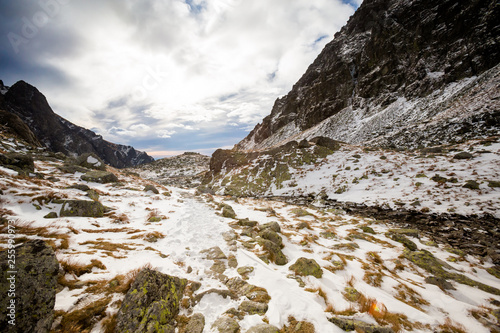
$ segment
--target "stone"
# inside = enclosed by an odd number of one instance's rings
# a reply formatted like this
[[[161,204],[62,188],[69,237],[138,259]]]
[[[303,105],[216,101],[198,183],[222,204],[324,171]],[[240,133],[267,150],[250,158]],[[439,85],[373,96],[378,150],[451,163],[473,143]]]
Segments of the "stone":
[[[158,189],[153,185],[149,184],[145,186],[144,191],[144,192],[148,192],[149,191],[155,194],[159,194],[159,193]]]
[[[95,201],[99,201],[99,197],[100,197],[97,191],[93,189],[89,189],[87,192],[87,196],[92,200]]]
[[[58,218],[58,216],[56,212],[52,212],[48,213],[48,214],[44,216],[44,218],[49,219]]]
[[[239,310],[249,314],[252,315],[256,314],[260,315],[264,315],[267,311],[268,309],[268,305],[264,303],[254,302],[255,301],[250,301],[244,300],[240,305],[238,309]]]
[[[269,240],[281,247],[283,246],[283,242],[281,236],[280,236],[274,231],[270,228],[266,229],[265,229],[258,235],[264,239]]]
[[[475,190],[479,189],[479,183],[474,180],[467,180],[465,184],[464,183],[463,188],[473,189]]]
[[[226,204],[222,204],[222,216],[228,218],[236,218],[236,214],[231,206]]]
[[[220,248],[221,247],[216,246],[206,250],[202,250],[201,253],[206,254],[206,259],[213,260],[223,259],[227,259],[226,255],[223,252]]]
[[[0,275],[1,280],[0,287],[0,332],[11,332],[8,321],[12,319],[9,315],[8,307],[11,300],[15,300],[15,332],[49,332],[54,318],[54,309],[57,285],[57,278],[59,270],[59,264],[52,248],[41,240],[31,240],[15,248],[0,252],[0,264],[1,268]],[[15,283],[15,297],[9,298],[10,281]],[[12,262],[7,261],[15,254],[15,267],[11,267]],[[8,273],[13,270],[18,272],[14,275]]]
[[[302,257],[297,259],[297,260],[294,264],[289,267],[290,270],[294,271],[296,275],[307,276],[312,275],[310,276],[315,276],[317,278],[321,278],[323,273],[323,272],[321,268],[317,262],[313,259],[310,259]]]
[[[331,150],[332,151],[336,151],[340,149],[340,142],[327,137],[326,137],[319,136],[309,140],[319,146],[322,146]]]
[[[328,320],[345,331],[358,331],[366,333],[395,333],[390,327],[384,327],[373,324],[371,324],[358,320],[349,319],[347,318],[333,317]]]
[[[278,265],[286,265],[288,262],[288,260],[284,254],[282,253],[280,245],[277,244],[269,240],[263,239],[261,238],[257,240],[260,245],[267,251],[268,255],[268,259]]]
[[[237,270],[238,274],[242,275],[243,276],[247,275],[253,272],[254,271],[254,267],[250,266],[242,266],[244,267],[239,267]]]
[[[149,269],[143,269],[137,276],[126,295],[118,312],[117,317],[116,332],[131,333],[162,332],[160,331],[172,332],[175,324],[174,320],[179,312],[179,307],[185,288],[187,284],[187,280],[174,277]]]
[[[183,331],[183,333],[203,333],[203,332],[205,325],[205,317],[200,313],[195,313],[190,317],[188,322],[186,326]]]
[[[420,238],[420,231],[417,229],[389,229],[388,232],[389,236],[391,234],[400,234],[405,235],[411,237]]]
[[[105,207],[101,203],[96,201],[80,200],[65,200],[61,208],[59,216],[64,217],[104,217]]]
[[[416,251],[418,248],[416,244],[405,236],[405,235],[396,233],[391,235],[391,239],[402,244],[408,249],[411,251]]]
[[[343,294],[346,299],[351,302],[355,302],[359,300],[361,296],[361,295],[355,288],[351,287],[345,287],[344,290]]]
[[[303,149],[305,148],[309,148],[310,146],[309,142],[305,139],[304,139],[300,141],[298,145],[298,147]]]
[[[17,153],[11,153],[1,154],[0,152],[0,165],[1,165],[19,172],[26,175],[30,173],[33,173],[35,168],[34,163],[33,157],[29,155],[25,154]]]
[[[278,222],[273,221],[259,226],[259,230],[261,231],[266,229],[268,228],[275,232],[280,233],[281,231],[281,230],[280,226]]]
[[[116,175],[110,172],[104,171],[90,171],[81,176],[81,180],[92,182],[100,183],[104,184],[109,183],[118,182],[118,179]]]
[[[465,152],[460,152],[453,156],[453,159],[463,160],[464,159],[472,159],[474,157],[471,153]]]
[[[84,184],[74,184],[67,187],[69,189],[76,189],[82,191],[89,191],[90,189],[90,187],[88,185]]]
[[[256,221],[251,221],[247,218],[243,218],[245,219],[239,219],[238,221],[238,225],[248,227],[254,227],[258,225],[258,222]]]
[[[224,316],[217,319],[212,326],[212,328],[216,329],[219,333],[235,333],[239,332],[240,328],[240,326],[237,321],[236,319]]]
[[[361,227],[362,231],[366,233],[375,234],[375,233],[374,229],[368,226],[365,226]]]
[[[263,323],[265,324],[261,324],[251,327],[248,331],[247,329],[246,333],[279,333],[279,329],[276,327],[272,325],[267,324]]]
[[[100,157],[93,153],[86,153],[77,157],[75,163],[77,165],[85,168],[104,171],[106,168],[105,164]]]
[[[441,277],[431,276],[425,278],[425,282],[429,284],[432,284],[438,286],[440,289],[445,290],[456,290],[450,282],[449,282],[445,279]]]

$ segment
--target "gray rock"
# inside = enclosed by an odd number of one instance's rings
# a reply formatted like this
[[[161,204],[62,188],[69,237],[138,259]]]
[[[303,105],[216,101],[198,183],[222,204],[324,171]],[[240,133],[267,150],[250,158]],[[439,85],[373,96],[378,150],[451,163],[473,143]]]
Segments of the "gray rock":
[[[392,234],[391,237],[391,239],[402,244],[411,251],[414,251],[418,249],[417,245],[412,241],[402,234]]]
[[[259,235],[263,238],[271,241],[281,247],[282,247],[282,238],[274,231],[270,228],[263,230]]]
[[[278,265],[286,265],[288,262],[288,260],[284,254],[282,253],[280,245],[277,244],[269,240],[258,238],[258,243],[267,251],[268,255],[268,259]]]
[[[238,225],[243,226],[250,227],[254,227],[259,224],[258,223],[257,221],[251,221],[247,218],[243,218],[245,219],[239,219],[238,224]]]
[[[90,182],[103,183],[101,184],[109,183],[118,182],[118,180],[117,176],[110,172],[104,171],[91,171],[81,176],[82,180]]]
[[[260,324],[255,326],[254,326],[245,332],[248,333],[279,333],[279,329],[276,327],[272,325],[266,324]]]
[[[15,248],[15,265],[11,266],[8,256],[14,253],[12,249],[0,252],[0,264],[1,268],[0,275],[1,280],[0,287],[0,332],[49,332],[54,318],[54,310],[59,264],[51,247],[41,240],[31,240]],[[11,330],[12,326],[7,322],[13,318],[9,317],[10,311],[7,307],[15,300],[15,330]],[[12,292],[16,293],[11,299],[10,295]],[[15,270],[16,274],[8,273]],[[10,292],[11,286],[15,286]],[[15,282],[10,285],[10,281]]]
[[[44,218],[49,219],[57,218],[58,216],[56,212],[52,212],[48,213],[48,214],[44,216]]]
[[[103,217],[105,211],[105,207],[101,203],[96,201],[80,200],[65,200],[61,208],[59,216],[64,217]]]
[[[75,184],[68,186],[68,189],[76,189],[82,191],[89,191],[90,189],[90,187],[88,185],[84,184]]]
[[[76,159],[75,164],[79,166],[91,169],[104,171],[106,168],[105,163],[102,161],[103,160],[93,153],[86,153],[81,155]]]
[[[117,315],[116,332],[140,333],[159,332],[174,332],[175,318],[179,311],[179,307],[187,282],[185,279],[181,279],[174,277],[149,269],[143,269],[137,276],[125,297]]]
[[[345,331],[360,331],[366,333],[394,333],[394,331],[390,328],[367,323],[359,320],[348,319],[346,318],[334,317],[329,319],[329,321],[336,325]]]
[[[183,332],[186,333],[203,333],[203,332],[205,325],[205,317],[200,313],[194,313],[189,319],[189,321],[186,326]]]
[[[201,251],[201,253],[206,254],[206,259],[212,260],[223,259],[227,259],[226,255],[223,252],[220,248],[221,247],[216,246],[206,250]]]
[[[87,192],[87,196],[92,200],[95,201],[99,201],[99,197],[100,197],[97,191],[93,189],[89,189]]]
[[[289,267],[289,269],[294,271],[296,275],[307,276],[311,275],[316,277],[317,278],[321,278],[323,273],[322,269],[321,268],[317,262],[313,259],[310,259],[302,257],[297,259],[297,260],[294,264]]]
[[[450,282],[449,282],[445,279],[441,277],[434,276],[430,276],[425,278],[425,282],[429,284],[432,284],[438,286],[440,289],[445,290],[456,290]]]
[[[145,186],[144,191],[145,192],[151,191],[152,192],[155,194],[159,194],[159,192],[155,186],[150,184],[149,184]]]
[[[281,230],[280,226],[278,222],[273,221],[259,226],[259,230],[261,231],[266,229],[269,228],[274,231],[280,234]]]
[[[240,305],[238,309],[239,310],[247,313],[251,315],[256,314],[260,315],[264,315],[267,311],[269,306],[265,303],[261,303],[252,301],[248,301],[244,300]]]
[[[452,158],[456,159],[460,159],[458,160],[465,159],[472,159],[474,156],[471,154],[467,152],[461,152],[457,154]]]
[[[221,317],[216,320],[212,326],[212,328],[214,328],[220,333],[235,333],[239,332],[240,328],[240,326],[237,321],[236,319],[228,317]]]
[[[226,204],[222,204],[222,215],[227,218],[236,218],[236,214],[231,206]]]
[[[309,142],[305,139],[304,139],[300,141],[298,145],[299,148],[309,148],[310,146]]]
[[[5,154],[0,154],[0,164],[6,167],[17,171],[22,174],[28,174],[34,172],[34,161],[32,156],[24,154],[18,153],[9,153]]]

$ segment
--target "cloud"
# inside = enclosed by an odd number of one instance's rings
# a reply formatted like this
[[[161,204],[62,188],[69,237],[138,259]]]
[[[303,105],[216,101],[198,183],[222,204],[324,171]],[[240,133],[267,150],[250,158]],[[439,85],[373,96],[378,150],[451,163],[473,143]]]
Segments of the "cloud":
[[[37,86],[47,97],[55,112],[81,126],[95,129],[107,140],[153,149],[155,145],[169,145],[175,142],[181,150],[190,148],[189,140],[201,142],[198,138],[209,135],[212,141],[228,146],[237,142],[225,142],[244,138],[243,129],[251,128],[270,112],[276,98],[288,92],[325,45],[348,19],[360,0],[355,0],[345,3],[339,0],[252,0],[145,0],[140,2],[132,0],[89,0],[85,1],[61,0],[43,0],[39,3],[27,0],[0,3],[0,31],[12,31],[22,35],[23,18],[33,19],[35,14],[45,11],[40,4],[67,3],[57,8],[33,38],[15,53],[6,35],[0,37],[0,78],[8,84],[23,79]],[[160,141],[150,142],[145,139],[147,135],[156,137]],[[242,129],[235,137],[235,126]]]

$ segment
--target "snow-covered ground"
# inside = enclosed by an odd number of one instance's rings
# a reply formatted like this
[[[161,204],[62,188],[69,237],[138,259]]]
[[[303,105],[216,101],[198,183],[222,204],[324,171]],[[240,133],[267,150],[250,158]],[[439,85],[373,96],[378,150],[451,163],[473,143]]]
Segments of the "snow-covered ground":
[[[19,177],[12,170],[0,168],[1,207],[4,218],[16,220],[18,242],[28,239],[41,238],[51,243],[60,262],[83,266],[95,264],[91,271],[78,276],[67,272],[64,277],[65,285],[57,294],[55,307],[58,316],[63,316],[96,301],[110,296],[103,290],[96,291],[95,284],[104,281],[106,285],[117,277],[148,265],[164,273],[201,283],[201,287],[194,296],[211,289],[226,290],[224,279],[240,276],[236,269],[247,266],[254,270],[247,275],[249,283],[266,289],[271,298],[265,315],[246,315],[239,323],[242,332],[259,323],[267,322],[280,328],[290,325],[290,317],[313,324],[316,332],[343,332],[327,319],[334,316],[346,316],[369,323],[386,323],[403,332],[431,332],[440,329],[440,325],[453,325],[467,332],[490,332],[488,325],[496,320],[491,313],[500,300],[500,296],[450,280],[455,290],[443,290],[424,281],[430,274],[404,257],[404,246],[388,237],[389,226],[377,221],[350,216],[335,210],[299,207],[275,201],[248,199],[231,200],[220,196],[201,195],[192,190],[169,188],[156,184],[160,194],[142,191],[151,182],[111,169],[121,179],[119,184],[86,183],[80,180],[81,174],[64,174],[57,168],[61,161],[36,161],[36,172],[44,175],[45,179]],[[324,163],[314,167],[316,172],[298,174],[296,187],[308,192],[311,185],[316,191],[333,182],[332,174],[336,174],[334,184],[350,184],[341,197],[354,201],[397,199],[411,201],[418,196],[422,206],[439,207],[421,194],[439,187],[429,178],[438,172],[449,178],[452,171],[459,180],[474,175],[481,180],[479,201],[492,200],[482,208],[498,209],[498,189],[490,189],[483,182],[498,175],[499,169],[486,169],[494,158],[498,164],[498,142],[488,147],[489,153],[477,153],[472,168],[459,162],[451,162],[449,155],[410,160],[397,153],[385,154],[387,160],[380,160],[380,152],[342,151],[331,157],[344,163]],[[288,263],[282,266],[260,260],[263,249],[254,238],[246,236],[237,219],[222,217],[218,203],[230,204],[239,219],[247,218],[260,224],[278,221]],[[500,290],[500,281],[485,270],[493,265],[473,256],[454,254],[424,238],[409,237],[421,249],[425,249],[451,266],[450,270]],[[61,204],[42,202],[36,198],[53,197],[88,200],[84,192],[66,187],[74,183],[86,184],[100,194],[100,203],[114,210],[102,218],[71,217],[43,218],[50,212],[59,212]],[[229,309],[238,307],[246,298],[226,299],[215,293],[208,293],[196,305],[182,309],[180,314],[202,313],[206,319],[205,332],[216,332],[211,325]],[[314,259],[321,267],[323,274],[321,278],[310,276],[295,276],[290,267],[300,257]],[[206,258],[204,251],[218,245],[228,259],[221,259],[224,267],[223,278],[213,272],[214,261]],[[463,201],[448,201],[441,195],[444,210],[453,206],[459,211],[470,209],[462,203],[469,190],[451,186],[452,197]],[[117,292],[112,294],[106,313],[108,317],[116,313],[125,294]],[[382,317],[364,307],[361,300],[382,303],[388,311]],[[93,327],[92,332],[102,332],[105,317]],[[482,207],[468,194],[467,199],[475,209]],[[350,288],[357,290],[358,299],[348,298]],[[6,235],[3,229],[0,244],[6,248]],[[371,184],[364,183],[363,174],[368,174]],[[148,222],[151,216],[158,217],[157,222]],[[353,176],[362,180],[352,185]],[[357,153],[361,155],[358,159],[351,156]],[[425,172],[426,177],[414,178]],[[369,185],[373,190],[362,191]],[[381,174],[372,176],[371,170]],[[415,188],[415,181],[423,184]]]

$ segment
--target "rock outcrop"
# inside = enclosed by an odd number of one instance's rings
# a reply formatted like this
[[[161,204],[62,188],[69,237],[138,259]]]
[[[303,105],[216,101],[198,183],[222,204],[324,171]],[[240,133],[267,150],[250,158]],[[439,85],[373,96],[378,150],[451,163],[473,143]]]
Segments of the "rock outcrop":
[[[449,0],[436,2],[429,0],[410,1],[402,0],[365,0],[348,22],[325,48],[288,94],[276,101],[270,115],[254,128],[248,136],[235,147],[241,150],[265,149],[284,142],[321,135],[352,143],[368,143],[385,146],[408,147],[449,142],[462,138],[477,137],[489,132],[497,133],[500,126],[498,93],[500,70],[498,65],[500,57],[500,8],[496,0],[460,2]]]
[[[179,312],[179,305],[187,283],[186,280],[171,276],[149,269],[143,269],[137,276],[125,298],[118,313],[117,318],[116,332],[130,333],[163,332],[175,332],[174,320]]]
[[[0,108],[19,117],[34,134],[39,142],[53,152],[60,152],[72,156],[93,153],[101,158],[105,163],[117,168],[132,167],[155,160],[144,152],[137,151],[133,147],[116,144],[107,141],[95,133],[72,123],[54,113],[43,94],[34,87],[23,81],[19,81],[7,90],[0,103]],[[26,130],[21,129],[25,137],[36,143]],[[16,127],[21,128],[22,124]]]
[[[54,309],[59,265],[53,250],[43,240],[31,240],[18,247],[0,252],[0,262],[1,268],[0,275],[2,283],[0,283],[0,332],[27,332],[44,333],[49,332],[54,318]]]

